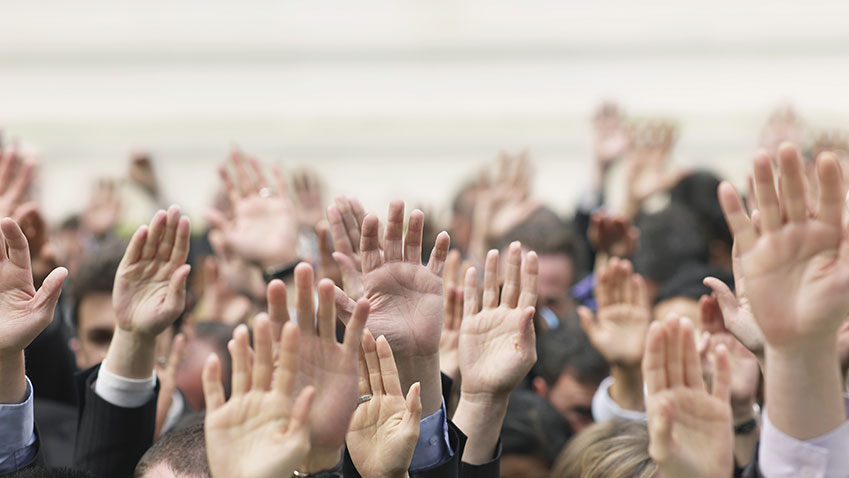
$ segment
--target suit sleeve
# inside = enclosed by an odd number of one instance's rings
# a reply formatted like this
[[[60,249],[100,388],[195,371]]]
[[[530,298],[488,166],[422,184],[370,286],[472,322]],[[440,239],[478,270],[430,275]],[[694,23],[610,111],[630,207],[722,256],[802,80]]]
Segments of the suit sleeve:
[[[77,440],[74,456],[75,467],[87,470],[96,476],[106,478],[131,477],[135,467],[142,456],[152,444],[156,418],[156,404],[159,388],[158,380],[155,386],[154,392],[145,403],[138,407],[130,408],[113,405],[95,393],[93,382],[98,375],[100,364],[79,374],[77,378],[79,409]]]

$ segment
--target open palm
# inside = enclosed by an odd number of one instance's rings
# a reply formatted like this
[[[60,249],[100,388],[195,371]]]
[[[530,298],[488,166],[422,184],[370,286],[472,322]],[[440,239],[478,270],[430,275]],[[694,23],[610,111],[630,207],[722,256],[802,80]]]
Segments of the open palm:
[[[465,277],[464,300],[464,318],[461,324],[459,347],[459,361],[463,393],[509,393],[518,385],[536,361],[535,334],[532,321],[538,293],[538,258],[534,252],[528,253],[523,278],[521,272],[522,267],[521,246],[515,241],[509,248],[505,284],[501,292],[500,305],[498,299],[498,252],[493,250],[488,253],[485,264],[484,287],[482,309],[478,310],[477,276],[474,267],[468,270]]]
[[[172,205],[167,212],[161,210],[155,214],[149,227],[143,226],[137,230],[131,239],[117,272],[113,290],[112,300],[119,327],[126,330],[134,330],[153,336],[157,335],[173,323],[185,307],[185,284],[190,268],[186,263],[189,247],[189,219],[181,216],[179,208]]]

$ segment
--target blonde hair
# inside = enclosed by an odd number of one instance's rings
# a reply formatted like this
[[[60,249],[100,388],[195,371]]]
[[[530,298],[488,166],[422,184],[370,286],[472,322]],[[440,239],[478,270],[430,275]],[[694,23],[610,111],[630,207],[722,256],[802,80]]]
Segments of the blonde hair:
[[[657,473],[658,467],[651,459],[648,452],[649,438],[646,422],[640,421],[614,420],[593,424],[582,431],[571,440],[557,458],[552,468],[550,478],[653,478]]]

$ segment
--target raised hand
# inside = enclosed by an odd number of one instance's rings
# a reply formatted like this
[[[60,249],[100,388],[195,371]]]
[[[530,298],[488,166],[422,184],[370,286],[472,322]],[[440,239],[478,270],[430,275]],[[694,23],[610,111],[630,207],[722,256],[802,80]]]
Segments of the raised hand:
[[[649,330],[643,367],[647,391],[646,404],[650,437],[649,454],[666,478],[719,478],[733,476],[733,441],[731,408],[729,404],[730,368],[727,349],[721,344],[714,348],[716,367],[711,394],[707,391],[696,346],[693,326],[690,320],[673,316],[663,321],[653,322]]]
[[[459,350],[460,373],[462,378],[460,399],[453,420],[469,438],[463,456],[463,461],[472,464],[486,463],[492,458],[506,411],[508,397],[527,374],[536,361],[536,337],[533,324],[533,319],[539,288],[539,267],[537,254],[532,251],[527,253],[523,270],[521,245],[515,241],[509,246],[504,286],[499,297],[498,274],[498,252],[493,250],[488,253],[485,264],[483,296],[478,300],[477,276],[473,267],[466,272],[464,294],[464,316],[461,326]]]
[[[318,309],[314,304],[314,272],[310,265],[303,263],[295,268],[296,304],[297,320],[301,335],[298,384],[311,385],[315,388],[317,395],[315,406],[310,414],[311,429],[310,438],[312,450],[300,471],[315,472],[333,468],[340,459],[340,453],[351,418],[357,403],[357,357],[360,341],[366,321],[369,317],[369,303],[364,298],[355,304],[353,313],[347,324],[343,344],[336,341],[336,314],[334,300],[335,287],[330,279],[321,280],[318,285]],[[278,303],[270,313],[276,317],[283,316]],[[270,293],[269,299],[279,303],[280,299]]]
[[[268,185],[259,162],[254,158],[247,158],[235,150],[231,155],[231,164],[235,174],[235,181],[226,167],[220,167],[219,172],[233,210],[233,217],[229,220],[216,210],[207,211],[206,218],[217,229],[222,230],[225,239],[239,256],[267,271],[289,265],[297,259],[297,249],[299,233],[299,223],[296,208],[287,194],[286,184],[279,169],[273,169],[276,185],[276,191]]]
[[[363,335],[362,345],[364,353],[361,359],[361,371],[359,383],[359,392],[362,397],[370,396],[369,400],[358,404],[347,435],[347,449],[358,472],[364,477],[406,477],[418,439],[422,408],[420,398],[420,384],[416,383],[411,386],[405,399],[399,381],[397,369],[390,346],[383,336],[376,340],[368,332]]]
[[[207,359],[203,372],[203,386],[206,405],[205,429],[206,447],[212,478],[227,478],[241,476],[256,478],[271,478],[290,476],[310,451],[310,412],[315,394],[315,389],[309,385],[294,395],[299,366],[299,330],[292,322],[283,328],[281,351],[278,361],[273,363],[270,325],[267,318],[261,317],[255,321],[254,338],[256,349],[253,354],[248,343],[248,329],[243,325],[237,327],[228,346],[232,360],[232,395],[226,402],[221,377],[221,363],[214,353]]]
[[[583,329],[595,347],[610,364],[618,366],[639,368],[645,348],[645,340],[652,315],[652,311],[645,282],[639,274],[634,274],[631,262],[613,257],[607,265],[599,271],[595,288],[595,295],[598,305],[597,319],[589,308],[581,306],[578,311]]]
[[[23,350],[51,323],[61,290],[62,284],[68,275],[68,271],[61,267],[52,271],[43,282],[39,290],[34,289],[28,243],[19,226],[11,218],[5,218],[0,221],[0,292],[0,365],[0,403],[18,403],[26,397],[26,383],[24,377],[24,359]]]
[[[307,229],[313,229],[323,218],[323,185],[317,173],[310,169],[302,169],[292,174],[292,182],[294,197],[296,202],[298,213],[298,219],[301,227]]]
[[[180,208],[171,205],[167,212],[159,210],[154,216],[149,226],[141,226],[133,235],[118,268],[113,290],[113,305],[116,315],[118,328],[154,337],[171,325],[185,309],[186,280],[191,268],[186,262],[188,256],[190,224],[188,218],[180,215]]]
[[[33,164],[29,161],[21,158],[15,147],[11,147],[5,150],[0,146],[0,217],[12,216],[15,211],[22,203],[26,194],[32,179],[33,171]]]
[[[81,220],[85,230],[98,237],[102,237],[111,232],[117,223],[120,216],[121,208],[120,199],[116,190],[116,181],[108,179],[100,179],[94,187],[87,206],[81,216]]]
[[[117,327],[104,362],[110,371],[126,378],[147,378],[151,376],[154,366],[154,350],[156,336],[172,325],[185,309],[186,282],[191,266],[186,264],[189,248],[190,223],[187,217],[181,216],[178,206],[171,206],[167,212],[159,210],[154,216],[149,226],[143,224],[132,236],[117,271],[112,294],[112,302],[117,321]]]
[[[639,230],[631,224],[630,220],[626,216],[613,215],[603,211],[596,211],[591,215],[589,228],[587,232],[589,242],[595,251],[606,253],[610,256],[628,258],[635,252],[638,244]]]
[[[623,116],[617,105],[611,102],[605,102],[599,107],[593,119],[593,126],[595,137],[594,145],[596,160],[600,168],[606,169],[616,160],[625,154],[630,144],[630,138],[623,124]]]
[[[754,162],[755,193],[757,197],[757,224],[748,216],[736,191],[727,183],[720,184],[719,199],[737,245],[751,309],[766,341],[766,398],[772,423],[780,430],[797,439],[808,439],[824,435],[845,421],[846,415],[841,393],[842,382],[837,365],[837,333],[849,312],[849,295],[843,293],[849,286],[849,235],[843,226],[844,202],[839,166],[833,154],[824,152],[816,162],[819,196],[815,210],[809,209],[804,164],[795,147],[785,144],[780,147],[778,156],[779,186],[776,191],[771,157],[763,151],[756,156]],[[819,392],[813,396],[808,391],[814,389]]]
[[[360,255],[360,241],[362,224],[365,217],[365,212],[359,201],[352,197],[337,196],[334,204],[327,207],[327,214],[335,252],[331,255],[339,266],[342,278],[343,288],[346,294],[353,299],[356,300],[363,296],[362,273],[362,261]],[[381,247],[378,243],[378,250],[382,254]]]

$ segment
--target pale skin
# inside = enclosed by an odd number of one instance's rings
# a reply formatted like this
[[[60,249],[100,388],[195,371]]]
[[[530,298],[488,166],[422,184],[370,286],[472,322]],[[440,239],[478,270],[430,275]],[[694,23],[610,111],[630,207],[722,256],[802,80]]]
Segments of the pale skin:
[[[832,431],[846,420],[837,352],[837,333],[849,311],[849,297],[844,292],[849,286],[849,235],[842,223],[845,208],[839,166],[833,154],[823,152],[816,162],[819,196],[815,207],[808,206],[803,162],[795,146],[783,144],[778,153],[779,189],[776,191],[772,160],[766,152],[757,153],[754,162],[754,182],[758,208],[758,228],[748,215],[738,194],[729,183],[721,184],[718,193],[722,207],[739,249],[740,261],[746,280],[746,293],[755,319],[764,335],[766,366],[766,401],[769,418],[779,431],[804,441]]]
[[[190,226],[188,218],[180,215],[178,206],[172,206],[166,211],[157,211],[150,224],[139,227],[130,240],[117,272],[112,295],[112,303],[117,321],[115,332],[103,365],[107,370],[121,377],[137,379],[149,378],[154,371],[156,337],[175,322],[185,308],[186,281],[191,267],[185,263],[188,255]]]
[[[26,388],[24,350],[51,322],[60,293],[62,284],[68,275],[67,269],[61,267],[52,271],[43,282],[42,286],[36,291],[33,283],[29,249],[27,241],[19,226],[11,218],[3,218],[0,222],[0,301],[0,404],[20,404],[26,397]]]
[[[315,395],[315,389],[309,385],[296,394],[295,389],[299,364],[299,330],[295,324],[289,323],[283,328],[278,361],[273,360],[271,329],[268,317],[258,317],[255,322],[254,335],[255,351],[248,344],[248,330],[243,324],[238,327],[228,345],[232,360],[232,395],[226,402],[221,377],[221,363],[214,353],[207,359],[203,372],[203,386],[206,404],[205,429],[206,445],[211,474],[215,478],[227,478],[235,476],[248,476],[258,478],[289,477],[310,451],[310,426],[309,415]]]
[[[536,337],[533,320],[539,287],[538,257],[534,251],[528,252],[523,265],[521,245],[515,241],[509,246],[504,285],[499,294],[498,275],[498,251],[492,250],[486,256],[482,299],[478,298],[477,276],[474,267],[467,270],[464,283],[464,317],[460,328],[459,363],[462,380],[460,398],[452,421],[469,437],[461,460],[474,466],[492,461],[506,411],[509,395],[528,373],[536,361]]]
[[[355,410],[358,390],[358,379],[357,360],[360,342],[369,312],[369,303],[364,298],[354,304],[352,314],[347,324],[343,343],[338,343],[335,335],[336,313],[334,299],[335,290],[332,281],[325,279],[319,281],[317,288],[318,308],[315,304],[314,271],[309,264],[301,263],[294,270],[296,309],[300,334],[300,347],[297,383],[301,386],[310,385],[316,390],[315,406],[310,413],[310,451],[299,466],[298,471],[314,473],[332,468],[339,462],[349,423]],[[268,319],[273,333],[291,324],[286,303],[286,289],[281,281],[273,281],[269,285],[267,298],[269,305]]]
[[[443,232],[438,235],[428,265],[421,263],[422,233],[425,215],[416,209],[410,215],[406,235],[404,235],[404,203],[396,200],[390,204],[385,234],[380,234],[378,218],[370,213],[363,218],[359,251],[362,275],[359,279],[363,286],[363,297],[370,305],[368,328],[375,334],[385,336],[392,348],[398,367],[402,389],[408,389],[415,382],[421,382],[423,416],[430,416],[442,407],[442,393],[439,362],[439,344],[442,326],[443,288],[441,276],[450,241],[447,233]],[[336,297],[340,319],[347,321],[355,305],[355,301],[337,288]]]
[[[733,442],[731,408],[729,404],[730,384],[730,368],[727,349],[721,344],[714,349],[716,369],[713,379],[713,390],[709,393],[704,381],[692,323],[689,319],[681,319],[673,315],[665,320],[652,323],[649,330],[643,367],[647,390],[646,405],[650,438],[649,455],[658,465],[664,478],[712,478],[731,477],[733,473],[732,446]]]
[[[614,381],[609,391],[612,399],[623,408],[631,410],[644,410],[643,378],[640,367],[644,352],[646,336],[652,316],[652,311],[645,282],[641,276],[633,272],[633,267],[629,261],[614,258],[598,272],[595,293],[599,311],[595,316],[590,309],[582,306],[578,310],[582,327],[593,344],[611,366],[611,375]]]
[[[359,385],[360,396],[371,395],[371,399],[357,405],[347,436],[346,442],[352,461],[362,476],[380,478],[401,478],[409,476],[408,471],[418,437],[421,417],[420,384],[416,383],[411,386],[405,399],[399,382],[398,373],[390,346],[384,337],[373,338],[367,331],[363,336]]]

